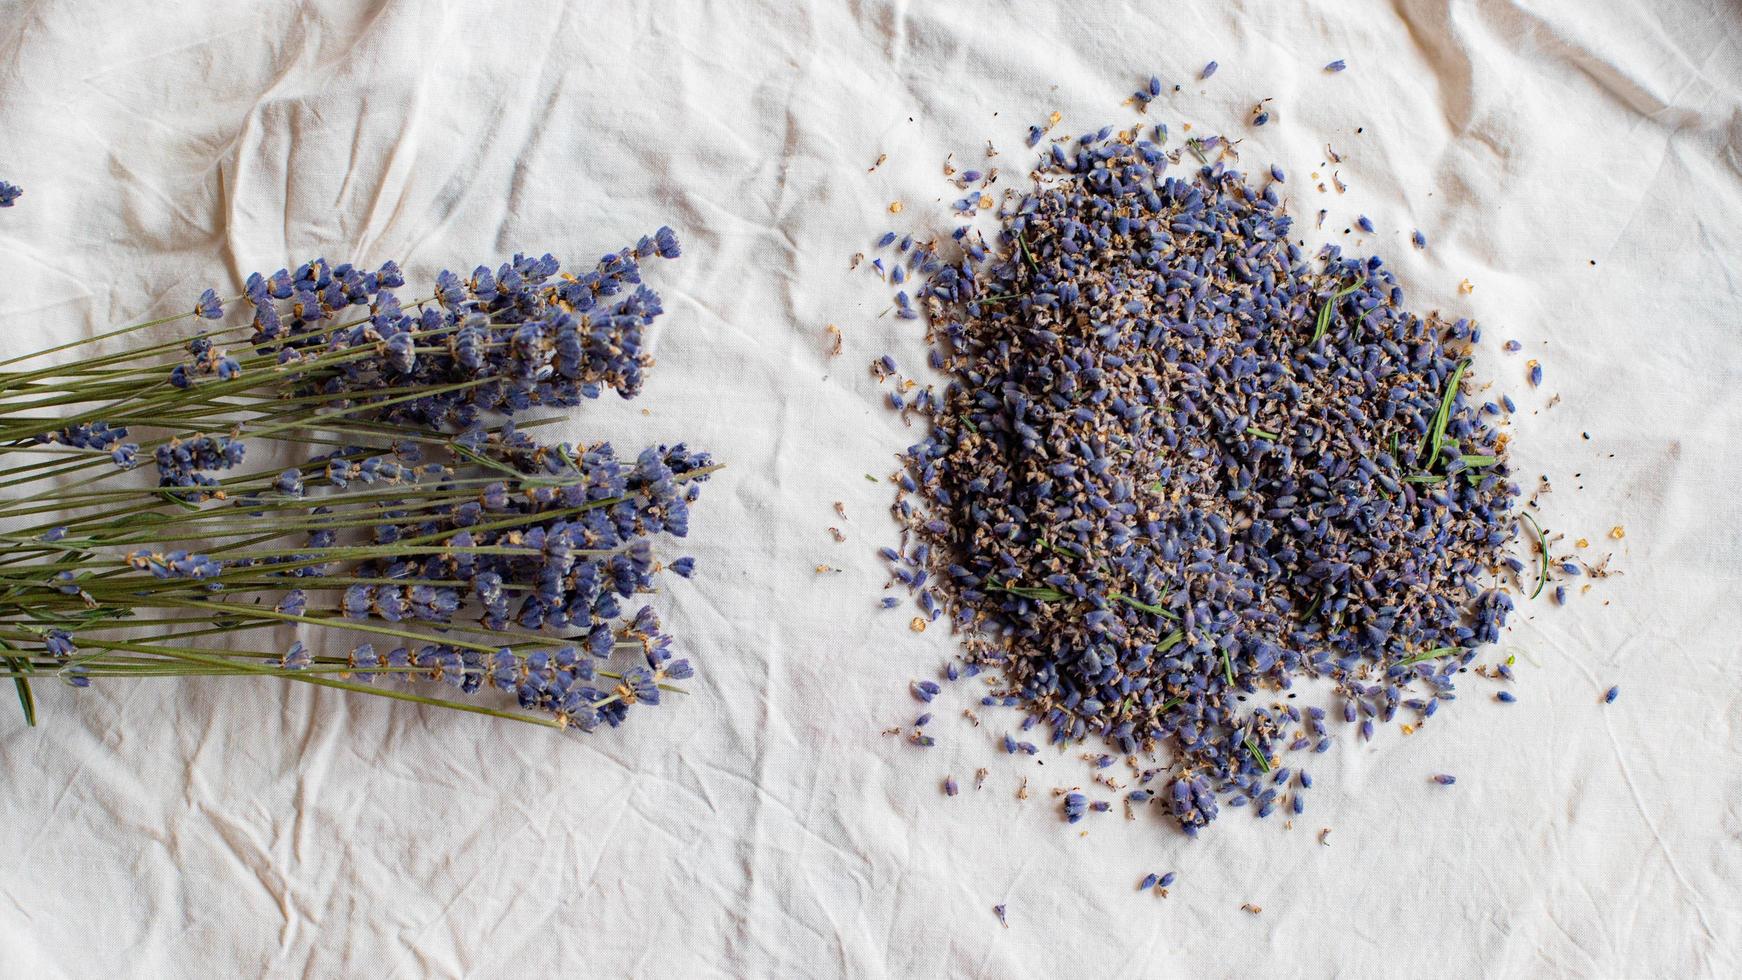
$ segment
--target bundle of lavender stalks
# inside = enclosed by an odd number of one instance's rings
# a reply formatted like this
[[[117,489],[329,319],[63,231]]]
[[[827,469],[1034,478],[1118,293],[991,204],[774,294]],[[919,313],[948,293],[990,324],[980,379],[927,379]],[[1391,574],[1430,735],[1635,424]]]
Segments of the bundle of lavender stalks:
[[[317,260],[269,276],[253,275],[233,302],[208,289],[192,311],[0,361],[0,673],[14,682],[26,721],[34,725],[42,683],[60,681],[75,688],[158,677],[262,676],[583,731],[620,723],[634,704],[656,704],[692,667],[674,656],[652,608],[636,602],[664,569],[688,578],[694,560],[662,554],[656,538],[686,536],[689,510],[714,464],[680,444],[620,459],[608,443],[576,447],[539,441],[526,414],[574,406],[607,390],[633,398],[651,361],[641,343],[662,306],[640,280],[640,260],[679,255],[673,232],[664,229],[577,275],[562,273],[551,255],[437,277],[432,292],[401,302],[404,277],[391,261],[374,272]]]

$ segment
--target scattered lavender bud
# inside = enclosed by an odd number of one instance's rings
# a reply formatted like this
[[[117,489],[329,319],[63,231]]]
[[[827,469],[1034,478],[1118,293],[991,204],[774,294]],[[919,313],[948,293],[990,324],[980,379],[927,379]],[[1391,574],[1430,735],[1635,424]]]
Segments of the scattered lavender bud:
[[[1068,823],[1075,823],[1081,820],[1087,811],[1087,799],[1082,793],[1072,792],[1066,794],[1063,800],[1063,811]]]

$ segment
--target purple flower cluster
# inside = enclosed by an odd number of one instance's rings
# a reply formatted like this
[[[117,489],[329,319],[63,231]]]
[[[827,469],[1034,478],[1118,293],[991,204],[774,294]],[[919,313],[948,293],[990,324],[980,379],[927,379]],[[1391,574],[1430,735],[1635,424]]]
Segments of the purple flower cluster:
[[[5,181],[0,181],[0,207],[13,207],[16,201],[23,193],[23,188]]]
[[[220,481],[206,474],[210,471],[227,470],[241,465],[245,454],[245,445],[241,440],[225,436],[210,436],[200,435],[187,440],[173,439],[154,450],[159,477],[159,486],[167,488],[184,488],[192,492],[180,495],[185,499],[202,500],[215,493]]]
[[[679,445],[647,449],[631,466],[621,463],[607,443],[577,453],[566,446],[545,447],[511,428],[471,442],[468,450],[497,464],[519,467],[526,476],[487,483],[471,493],[453,491],[454,470],[420,471],[421,481],[406,496],[440,499],[444,503],[420,508],[415,519],[396,519],[400,505],[390,503],[370,533],[374,542],[437,541],[441,553],[374,558],[359,562],[351,575],[372,581],[347,585],[340,602],[343,615],[357,622],[450,624],[462,610],[473,612],[486,630],[560,631],[582,642],[550,651],[503,650],[482,660],[474,652],[440,645],[391,652],[377,661],[372,644],[357,648],[352,664],[363,673],[380,666],[410,666],[471,693],[485,681],[515,694],[523,708],[548,711],[583,730],[621,722],[633,704],[659,704],[658,682],[688,678],[694,672],[686,660],[672,660],[671,641],[648,606],[621,625],[623,601],[652,590],[657,570],[650,537],[687,535],[689,512],[712,461]],[[600,672],[604,663],[626,647],[638,651],[646,663],[615,676]],[[693,558],[673,561],[687,572],[693,571]],[[606,675],[617,678],[617,686],[597,686]]]
[[[219,576],[223,570],[223,564],[209,557],[192,553],[182,549],[159,552],[141,548],[127,555],[127,563],[133,568],[149,572],[155,577],[161,579],[210,579]]]
[[[607,255],[582,275],[562,274],[556,258],[518,256],[494,269],[481,265],[466,277],[447,270],[437,276],[434,300],[406,308],[392,291],[404,285],[403,275],[392,261],[373,273],[316,259],[295,269],[248,277],[244,293],[253,310],[252,351],[294,371],[296,394],[369,400],[385,389],[428,388],[426,395],[385,405],[376,415],[389,422],[435,426],[452,431],[470,428],[489,413],[511,414],[537,406],[570,407],[610,389],[627,398],[639,392],[650,357],[643,349],[644,330],[663,312],[658,296],[642,284],[639,262],[650,257],[675,258],[681,251],[672,230],[664,227],[632,248]],[[194,362],[176,367],[182,380],[226,372],[223,359],[196,350]],[[207,296],[200,306],[215,308],[216,296]]]
[[[706,475],[687,476],[710,465],[708,457],[680,446],[647,449],[633,466],[622,466],[607,443],[587,449],[569,480],[494,481],[471,495],[419,511],[416,521],[384,521],[371,530],[377,543],[434,538],[455,549],[504,548],[513,554],[478,553],[468,550],[449,554],[364,561],[357,570],[361,577],[462,582],[441,587],[359,584],[348,587],[343,600],[346,615],[395,622],[408,619],[445,623],[467,597],[478,602],[484,624],[491,629],[593,629],[595,634],[620,614],[617,602],[651,586],[654,563],[648,536],[663,533],[682,538],[687,534],[689,509]],[[419,485],[422,492],[443,494],[443,481]]]
[[[948,610],[969,635],[969,661],[1002,667],[1007,686],[984,701],[1022,706],[1049,727],[1054,743],[1099,738],[1129,754],[1163,751],[1171,763],[1144,776],[1168,784],[1156,798],[1190,834],[1216,818],[1220,800],[1267,816],[1280,801],[1270,773],[1282,750],[1329,747],[1322,718],[1266,696],[1304,678],[1328,678],[1369,724],[1413,703],[1425,716],[1453,694],[1453,675],[1499,633],[1513,600],[1491,581],[1515,532],[1502,438],[1461,392],[1476,327],[1415,316],[1380,258],[1350,258],[1328,245],[1311,261],[1296,243],[1274,186],[1258,186],[1217,159],[1170,177],[1182,154],[1164,149],[1157,141],[1102,130],[1046,149],[1036,189],[1003,209],[996,249],[962,227],[950,248],[922,244],[894,260],[927,278],[912,305],[927,311],[938,344],[930,363],[951,379],[943,394],[925,388],[895,406],[931,419],[929,436],[909,449],[896,510],[911,532],[894,568],[934,619]]]
[[[633,705],[658,705],[663,684],[692,676],[652,608],[631,602],[654,589],[660,570],[691,577],[693,557],[656,558],[655,539],[688,535],[690,510],[714,465],[706,454],[663,444],[622,460],[608,442],[579,446],[535,440],[513,417],[529,408],[574,406],[609,389],[634,398],[652,361],[644,347],[645,331],[663,311],[658,296],[641,283],[640,262],[681,254],[675,234],[663,228],[578,275],[566,274],[549,254],[437,277],[434,296],[405,307],[394,294],[406,281],[392,261],[371,272],[318,260],[248,279],[243,292],[251,323],[192,337],[179,364],[141,368],[140,377],[177,406],[159,414],[208,420],[216,435],[182,433],[148,443],[159,478],[144,507],[223,502],[238,513],[237,529],[211,523],[220,540],[200,553],[163,541],[157,522],[143,523],[119,561],[145,575],[91,578],[64,571],[53,580],[56,593],[151,607],[159,595],[182,610],[191,595],[252,606],[269,628],[285,623],[431,639],[379,652],[362,642],[342,661],[298,642],[276,660],[282,670],[345,673],[364,682],[386,675],[436,680],[469,694],[492,686],[580,731],[620,723]],[[33,441],[110,454],[128,468],[141,451],[121,426],[90,420],[39,435]],[[277,472],[242,473],[249,429],[274,438],[339,446]],[[206,290],[191,315],[221,322],[227,313],[215,290]],[[65,631],[50,636],[47,653],[73,649]],[[221,350],[218,338],[252,332],[246,341]],[[634,665],[613,669],[613,659],[632,654]]]
[[[124,446],[130,446],[123,441],[127,438],[127,426],[112,426],[104,421],[85,421],[49,432],[45,432],[30,440],[42,446],[70,446],[74,449],[91,449],[100,453],[115,453]],[[132,445],[132,453],[138,453],[140,447]]]

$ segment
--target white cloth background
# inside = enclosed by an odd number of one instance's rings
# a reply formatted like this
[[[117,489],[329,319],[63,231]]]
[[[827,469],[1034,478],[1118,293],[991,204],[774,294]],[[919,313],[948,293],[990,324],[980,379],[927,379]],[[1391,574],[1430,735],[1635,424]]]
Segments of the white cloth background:
[[[669,222],[686,254],[650,272],[668,304],[645,397],[576,412],[566,437],[698,443],[730,464],[703,495],[690,545],[701,571],[659,603],[701,672],[692,693],[611,733],[583,739],[273,682],[108,682],[83,692],[41,687],[41,729],[0,718],[0,974],[7,976],[1256,976],[1735,976],[1742,968],[1742,692],[1736,673],[1742,395],[1742,12],[1725,0],[1129,3],[497,4],[386,2],[282,5],[28,0],[0,7],[0,174],[27,191],[0,219],[0,348],[6,355],[190,303],[200,289],[313,256],[404,263],[414,282],[528,249],[579,261]],[[1085,779],[1074,753],[1017,762],[993,746],[1016,717],[992,711],[977,731],[957,716],[963,692],[941,698],[929,752],[878,734],[917,713],[904,685],[945,662],[951,637],[873,608],[885,578],[873,550],[892,538],[886,474],[915,434],[882,409],[865,364],[879,353],[922,364],[919,326],[888,317],[888,288],[846,263],[885,229],[947,230],[944,155],[971,161],[993,140],[1009,181],[1025,168],[1025,125],[1059,109],[1064,133],[1137,119],[1120,101],[1153,72],[1171,85],[1150,116],[1240,137],[1248,170],[1279,162],[1307,239],[1336,238],[1362,212],[1417,308],[1478,317],[1486,326],[1476,372],[1519,400],[1515,453],[1525,479],[1548,473],[1547,523],[1625,570],[1563,609],[1528,604],[1500,649],[1517,655],[1519,704],[1496,705],[1484,680],[1419,734],[1350,741],[1309,760],[1319,785],[1293,830],[1232,811],[1195,843],[1151,817],[1061,823],[1050,789]],[[1349,193],[1312,189],[1329,141]],[[1147,870],[1180,874],[1168,899],[1134,891]],[[1254,131],[1243,120],[1267,96],[1275,121]],[[844,332],[845,355],[826,358],[828,323]],[[1526,357],[1544,362],[1544,388],[1524,384]]]

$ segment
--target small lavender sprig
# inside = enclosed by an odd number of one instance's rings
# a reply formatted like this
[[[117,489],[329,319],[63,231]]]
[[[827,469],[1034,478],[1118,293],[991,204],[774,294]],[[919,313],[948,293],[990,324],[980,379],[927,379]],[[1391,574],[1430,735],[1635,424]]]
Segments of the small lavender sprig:
[[[28,721],[35,722],[33,679],[52,675],[80,687],[99,677],[262,675],[583,730],[621,722],[633,704],[654,704],[693,670],[674,656],[651,606],[628,615],[622,603],[654,588],[654,538],[687,534],[689,508],[715,464],[682,446],[650,448],[628,463],[604,443],[581,447],[537,441],[514,416],[537,407],[569,407],[609,389],[633,398],[649,363],[641,338],[662,307],[640,280],[640,259],[678,256],[676,237],[667,229],[570,276],[549,256],[437,277],[434,295],[403,305],[392,292],[405,282],[393,262],[372,273],[319,260],[246,281],[247,326],[223,326],[228,304],[208,289],[189,312],[0,362],[0,368],[191,318],[214,322],[195,337],[133,346],[63,366],[0,372],[0,470],[0,526],[0,675],[15,680]],[[487,685],[513,694],[522,712],[371,686],[379,674],[430,678],[471,695]],[[255,649],[287,626],[342,635],[350,652]],[[289,468],[244,472],[249,442],[292,446],[304,461]],[[134,468],[155,467],[156,487],[141,486]],[[688,578],[694,559],[678,558],[668,566]]]

